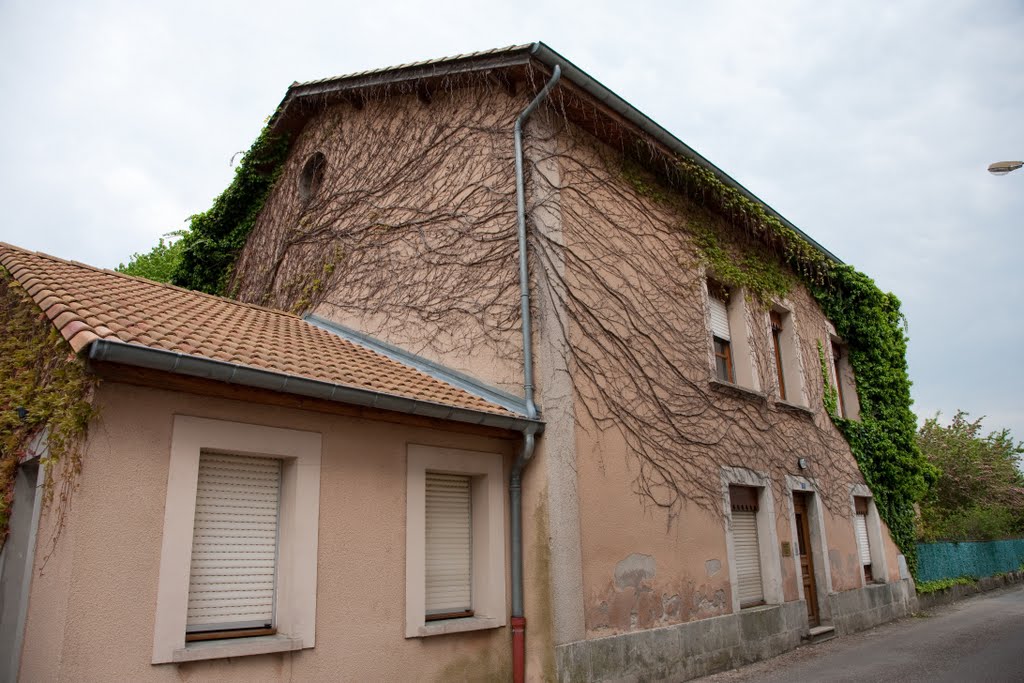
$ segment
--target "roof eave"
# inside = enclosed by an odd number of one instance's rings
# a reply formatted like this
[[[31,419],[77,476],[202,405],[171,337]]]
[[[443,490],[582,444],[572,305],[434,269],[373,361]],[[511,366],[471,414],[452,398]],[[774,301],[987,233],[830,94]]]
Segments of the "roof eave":
[[[532,51],[538,43],[533,43],[483,55],[470,55],[456,59],[414,64],[303,83],[292,83],[267,125],[273,132],[277,132],[288,116],[288,109],[296,99],[332,93],[344,90],[355,90],[415,81],[425,78],[450,76],[516,66],[524,66],[530,62]]]
[[[453,406],[283,373],[187,354],[133,344],[111,339],[96,339],[85,350],[92,361],[113,363],[223,382],[230,384],[405,414],[521,432],[528,431],[536,433],[543,430],[544,423],[524,416],[504,415]]]

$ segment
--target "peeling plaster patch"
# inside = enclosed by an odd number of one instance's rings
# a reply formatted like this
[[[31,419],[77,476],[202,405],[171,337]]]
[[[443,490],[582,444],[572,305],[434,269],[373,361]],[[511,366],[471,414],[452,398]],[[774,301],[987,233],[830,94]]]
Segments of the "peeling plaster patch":
[[[662,596],[663,616],[664,619],[674,622],[679,620],[680,615],[680,610],[682,606],[682,600],[678,594],[670,595],[665,594]]]
[[[633,553],[618,563],[615,568],[614,577],[616,589],[623,590],[630,587],[638,590],[644,582],[654,578],[656,571],[656,562],[652,556]]]
[[[705,564],[706,572],[708,577],[712,577],[718,573],[721,569],[722,564],[720,560],[716,559],[706,560]]]
[[[693,597],[693,606],[695,611],[699,614],[699,618],[721,614],[724,610],[726,596],[724,590],[720,589],[714,592],[713,595],[708,595],[702,592],[696,592]]]

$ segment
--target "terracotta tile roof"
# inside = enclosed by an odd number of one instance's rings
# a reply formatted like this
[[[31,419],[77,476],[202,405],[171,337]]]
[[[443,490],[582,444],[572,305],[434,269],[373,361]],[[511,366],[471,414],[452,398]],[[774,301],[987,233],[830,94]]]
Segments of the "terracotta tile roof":
[[[98,338],[185,354],[447,406],[502,415],[515,415],[505,408],[308,323],[294,315],[105,270],[0,243],[0,264],[24,287],[73,348],[80,353]]]

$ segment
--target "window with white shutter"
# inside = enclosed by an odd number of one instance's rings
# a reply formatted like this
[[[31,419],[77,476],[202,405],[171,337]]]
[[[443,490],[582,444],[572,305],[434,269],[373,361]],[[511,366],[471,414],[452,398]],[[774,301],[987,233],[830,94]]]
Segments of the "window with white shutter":
[[[471,477],[464,475],[426,472],[425,510],[425,549],[426,557],[425,580],[426,620],[472,616],[472,554]]]
[[[737,576],[735,581],[741,608],[763,603],[764,599],[759,542],[757,527],[757,489],[753,487],[739,486],[730,486],[733,543]]]
[[[504,459],[502,454],[409,444],[407,457],[406,528],[406,638],[417,638],[502,627],[507,621],[505,549],[507,542],[504,511],[507,500],[504,473]]]
[[[868,499],[861,497],[855,497],[855,529],[857,538],[860,560],[864,570],[865,581],[870,583],[873,579],[872,572],[872,561],[867,522],[868,508]]]
[[[219,638],[231,635],[254,635],[253,631],[273,629],[277,569],[282,465],[280,459],[201,452],[199,464],[186,623],[187,640],[197,640],[214,635]]]
[[[721,285],[708,281],[709,293],[710,319],[712,334],[713,348],[715,359],[715,375],[719,380],[731,383],[735,383],[734,361],[733,363],[730,331],[726,298],[726,291]]]

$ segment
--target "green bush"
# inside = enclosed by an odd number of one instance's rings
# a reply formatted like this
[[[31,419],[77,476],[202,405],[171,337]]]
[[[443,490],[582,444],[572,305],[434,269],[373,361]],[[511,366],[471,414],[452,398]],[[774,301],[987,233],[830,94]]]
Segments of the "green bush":
[[[173,275],[180,261],[185,240],[179,239],[187,235],[187,230],[178,230],[166,234],[159,238],[159,243],[146,253],[134,253],[127,264],[122,263],[117,266],[116,271],[129,275],[140,277],[163,283],[171,283]]]
[[[934,580],[935,581],[924,581],[917,583],[916,590],[919,595],[931,593],[947,589],[957,585],[972,585],[976,583],[975,579],[965,576],[955,578]]]

